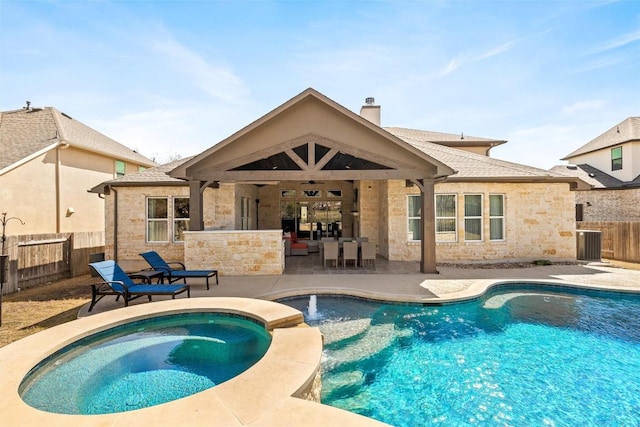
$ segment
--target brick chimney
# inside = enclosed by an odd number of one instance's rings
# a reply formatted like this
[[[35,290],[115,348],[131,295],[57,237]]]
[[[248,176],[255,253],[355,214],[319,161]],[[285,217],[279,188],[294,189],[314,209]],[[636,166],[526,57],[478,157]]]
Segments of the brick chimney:
[[[381,120],[380,105],[375,105],[375,99],[372,97],[367,97],[365,100],[365,105],[362,106],[360,112],[361,117],[366,119],[376,125],[380,127]]]

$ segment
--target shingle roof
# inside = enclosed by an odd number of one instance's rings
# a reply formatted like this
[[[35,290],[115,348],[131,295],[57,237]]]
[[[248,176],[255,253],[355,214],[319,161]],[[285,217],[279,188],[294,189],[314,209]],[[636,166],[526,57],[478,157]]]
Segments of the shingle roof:
[[[118,186],[138,186],[159,184],[166,185],[189,185],[183,180],[171,177],[167,173],[193,157],[191,156],[162,165],[154,167],[138,172],[124,175],[124,176],[103,182],[90,190],[90,192],[99,193],[104,193],[104,188],[111,185]]]
[[[153,161],[63,113],[52,107],[33,108],[10,111],[0,113],[0,169],[7,167],[39,151],[60,143],[67,143],[71,146],[99,153],[122,160],[149,167],[156,165]]]
[[[623,121],[581,147],[561,159],[562,160],[569,160],[574,157],[591,152],[636,140],[640,140],[640,117],[629,117]]]
[[[513,179],[519,181],[534,179],[566,180],[575,175],[567,175],[501,160],[455,148],[445,146],[430,142],[395,135],[404,141],[457,171],[455,175],[448,177],[450,181],[463,180],[504,180]],[[102,192],[105,185],[127,186],[132,185],[159,184],[177,184],[186,185],[185,181],[170,177],[166,173],[191,159],[190,157],[140,172],[126,175],[119,178],[104,182],[91,191]],[[421,133],[419,131],[413,135],[425,135],[429,132]]]
[[[506,143],[508,141],[471,136],[462,134],[455,134],[438,132],[412,129],[396,127],[384,127],[383,129],[396,136],[410,138],[414,140],[437,143],[442,145],[459,147],[470,146],[485,146],[492,147]]]
[[[558,165],[553,167],[551,171],[568,176],[577,177],[593,186],[594,189],[602,189],[607,188],[611,189],[620,188],[636,187],[640,186],[640,176],[629,182],[624,182],[594,167],[587,164],[581,164],[579,165]]]
[[[457,173],[449,178],[450,180],[467,179],[492,179],[515,178],[520,179],[548,177],[549,178],[556,178],[563,177],[563,175],[541,169],[505,161],[451,147],[447,147],[439,144],[424,140],[420,140],[400,135],[395,135],[411,145],[453,168]],[[413,135],[420,135],[416,133]]]

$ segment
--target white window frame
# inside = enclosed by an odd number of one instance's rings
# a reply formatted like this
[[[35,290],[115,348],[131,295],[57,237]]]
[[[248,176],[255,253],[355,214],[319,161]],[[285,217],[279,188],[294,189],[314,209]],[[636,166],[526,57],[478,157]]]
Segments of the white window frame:
[[[457,232],[458,228],[457,219],[457,193],[444,193],[442,194],[436,194],[434,199],[435,213],[436,241],[440,243],[453,243],[458,241],[458,237]],[[446,197],[453,197],[454,203],[454,211],[453,216],[438,216],[438,197]],[[454,230],[452,231],[442,231],[438,229],[439,220],[453,220]],[[453,240],[441,239],[441,236],[449,235],[453,232]]]
[[[411,198],[417,198],[420,202],[421,207],[421,200],[422,194],[408,194],[407,197],[406,208],[407,206],[407,241],[411,242],[415,242],[420,241],[420,238],[416,239],[411,232],[411,228],[410,226],[411,222],[416,220],[421,221],[421,215],[415,216],[410,216],[410,202]],[[420,228],[418,231],[420,235]]]
[[[489,239],[492,241],[506,241],[505,226],[505,207],[506,209],[505,202],[506,198],[504,194],[499,194],[495,193],[493,194],[489,194]],[[491,204],[492,197],[501,197],[502,201],[502,215],[492,215]],[[501,238],[492,238],[492,220],[501,219]]]
[[[483,195],[478,193],[469,193],[464,195],[464,213],[463,211],[464,219],[464,242],[482,242],[484,237],[483,234]],[[480,197],[480,215],[468,215],[466,209],[466,201],[467,197],[473,197]],[[479,239],[467,239],[467,221],[478,221],[480,234]]]
[[[169,243],[169,212],[171,212],[171,207],[169,201],[169,197],[165,196],[149,196],[145,198],[145,237],[146,243]],[[167,206],[167,213],[165,218],[149,218],[149,200],[166,200]],[[149,226],[151,222],[157,223],[161,222],[165,224],[166,230],[167,240],[150,240]]]
[[[489,194],[489,239],[493,242],[499,242],[507,240],[506,234],[505,221],[505,217],[504,212],[506,207],[505,204],[506,198],[504,194],[492,193],[494,194]],[[502,197],[502,215],[491,215],[491,197]],[[491,232],[491,224],[493,219],[499,219],[502,227],[499,233],[503,236],[497,240],[491,237],[492,233]]]

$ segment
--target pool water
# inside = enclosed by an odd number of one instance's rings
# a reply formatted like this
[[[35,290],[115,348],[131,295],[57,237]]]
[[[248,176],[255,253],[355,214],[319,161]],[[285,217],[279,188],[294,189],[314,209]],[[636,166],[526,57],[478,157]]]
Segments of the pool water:
[[[625,426],[640,425],[640,296],[596,292],[582,293],[567,288],[551,290],[538,286],[523,285],[494,291],[480,299],[469,302],[438,306],[395,305],[342,297],[318,296],[310,317],[308,297],[280,301],[305,312],[309,324],[319,326],[325,336],[322,402],[397,426]]]
[[[191,395],[214,386],[238,375],[254,364],[266,353],[271,341],[270,335],[263,326],[247,319],[218,313],[191,313],[157,317],[127,324],[85,338],[59,351],[38,365],[24,379],[19,390],[22,399],[31,406],[44,411],[65,414],[104,414],[134,410],[163,403]]]

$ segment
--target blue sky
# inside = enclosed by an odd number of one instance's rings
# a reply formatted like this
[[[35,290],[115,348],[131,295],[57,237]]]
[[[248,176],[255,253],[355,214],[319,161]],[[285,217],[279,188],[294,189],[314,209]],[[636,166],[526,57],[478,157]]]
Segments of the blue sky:
[[[404,127],[509,140],[507,144],[492,150],[493,157],[546,169],[562,163],[561,158],[628,117],[640,115],[640,0],[600,1],[228,1],[0,1],[0,111],[22,108],[28,99],[35,106],[53,106],[80,121],[157,161],[200,153],[311,86],[352,111],[358,112],[366,97],[374,97],[382,109],[382,125]]]

